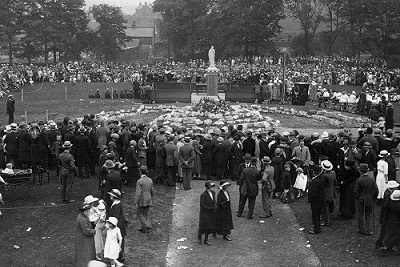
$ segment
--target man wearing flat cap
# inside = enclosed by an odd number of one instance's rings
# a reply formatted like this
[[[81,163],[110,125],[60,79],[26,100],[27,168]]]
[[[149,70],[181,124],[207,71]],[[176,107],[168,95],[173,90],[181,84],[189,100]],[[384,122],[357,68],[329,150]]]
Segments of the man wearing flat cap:
[[[128,169],[127,170],[127,175],[125,183],[128,185],[135,185],[140,176],[139,172],[139,168],[140,164],[138,158],[138,156],[136,150],[136,143],[135,139],[130,141],[130,146],[125,152],[125,163]]]
[[[154,195],[153,180],[147,176],[147,166],[144,165],[140,167],[141,176],[136,185],[136,191],[134,201],[134,203],[137,207],[137,217],[142,227],[138,230],[143,233],[148,233],[152,227],[151,226],[151,222],[149,219],[149,215],[150,207],[154,205],[152,199]]]
[[[354,194],[356,199],[358,224],[359,230],[357,231],[361,234],[372,235],[373,231],[371,225],[372,221],[372,217],[374,202],[378,194],[378,189],[377,185],[373,176],[369,175],[369,169],[368,164],[364,163],[360,163],[359,170],[361,175],[356,181],[354,188]]]

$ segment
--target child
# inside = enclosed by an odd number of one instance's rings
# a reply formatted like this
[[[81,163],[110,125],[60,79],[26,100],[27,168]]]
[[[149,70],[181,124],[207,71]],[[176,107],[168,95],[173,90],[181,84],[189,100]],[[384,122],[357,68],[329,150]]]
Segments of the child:
[[[121,249],[122,236],[120,230],[117,226],[118,222],[118,219],[114,217],[109,217],[109,218],[106,225],[107,233],[106,240],[104,248],[104,258],[107,258],[111,260],[111,267],[115,267],[115,266],[119,267],[124,265],[118,261],[119,254]]]
[[[281,186],[284,191],[282,194],[281,199],[283,203],[287,203],[291,201],[290,193],[289,191],[292,185],[292,180],[290,172],[291,167],[290,164],[286,163],[285,162],[284,169],[281,175]]]
[[[303,196],[306,189],[307,183],[307,176],[303,173],[303,169],[299,167],[296,170],[296,175],[297,173],[296,180],[294,186],[298,191],[297,198]]]

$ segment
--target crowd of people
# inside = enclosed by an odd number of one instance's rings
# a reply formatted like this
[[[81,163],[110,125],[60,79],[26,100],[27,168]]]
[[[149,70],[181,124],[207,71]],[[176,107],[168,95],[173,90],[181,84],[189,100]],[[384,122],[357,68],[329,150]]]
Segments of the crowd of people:
[[[191,60],[187,62],[166,61],[154,63],[139,62],[131,63],[109,63],[81,62],[59,63],[47,66],[39,65],[6,64],[0,65],[0,82],[2,91],[8,92],[17,89],[23,85],[41,82],[69,82],[73,83],[98,82],[131,83],[135,81],[145,82],[149,84],[156,82],[189,82],[206,83],[207,63],[203,60]],[[388,69],[383,63],[370,60],[358,61],[341,57],[291,57],[286,63],[286,74],[287,88],[291,88],[293,82],[304,82],[315,83],[319,85],[329,84],[350,85],[362,85],[366,83],[372,84],[375,89],[388,90],[392,94],[397,96],[400,79],[400,69]],[[219,83],[267,83],[272,82],[278,85],[282,84],[283,71],[281,57],[255,57],[250,60],[238,58],[216,62],[216,67],[220,70]]]

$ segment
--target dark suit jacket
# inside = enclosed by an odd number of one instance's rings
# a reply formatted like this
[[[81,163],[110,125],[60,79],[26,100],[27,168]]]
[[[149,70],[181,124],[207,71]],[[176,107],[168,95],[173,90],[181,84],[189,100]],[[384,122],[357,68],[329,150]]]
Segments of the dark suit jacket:
[[[126,235],[126,221],[124,215],[122,206],[122,202],[120,202],[120,203],[112,205],[111,206],[108,213],[108,217],[114,217],[118,219],[118,224],[116,225],[120,228],[121,232],[121,235],[124,236]]]
[[[363,202],[365,206],[372,206],[373,204],[373,200],[377,198],[378,193],[378,189],[374,178],[365,173],[360,176],[356,181],[354,188],[354,193],[355,197],[358,201]]]
[[[266,141],[263,139],[261,139],[259,143],[260,153],[260,159],[264,158],[263,157],[268,155],[269,153],[269,149],[267,141]]]
[[[333,170],[331,171],[327,171],[322,174],[322,177],[325,181],[324,195],[325,201],[331,202],[334,198],[334,187],[336,183],[336,174]]]
[[[193,146],[189,144],[184,144],[183,146],[179,148],[179,154],[178,158],[182,165],[182,168],[194,168],[194,160],[195,154]],[[187,165],[184,163],[187,162]]]
[[[259,171],[254,167],[248,167],[250,168],[245,168],[241,174],[238,184],[241,185],[241,194],[249,196],[257,196],[258,194],[258,181],[261,180],[261,172]]]
[[[256,155],[255,154],[255,140],[252,138],[246,138],[243,142],[243,154],[249,153],[252,156]]]
[[[106,182],[105,187],[106,192],[111,192],[112,189],[116,189],[120,190],[121,188],[121,176],[119,171],[113,170],[111,172],[107,174],[106,178]]]
[[[138,159],[136,151],[134,147],[130,147],[126,150],[125,155],[125,162],[127,167],[130,168],[134,167],[138,167]]]

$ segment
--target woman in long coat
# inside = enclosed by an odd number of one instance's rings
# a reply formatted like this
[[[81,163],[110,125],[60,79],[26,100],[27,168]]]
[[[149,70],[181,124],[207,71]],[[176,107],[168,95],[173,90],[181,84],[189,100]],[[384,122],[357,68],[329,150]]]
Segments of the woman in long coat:
[[[88,218],[90,211],[91,206],[86,204],[79,210],[82,211],[78,214],[75,226],[75,248],[74,267],[87,267],[89,261],[96,259],[95,246],[94,238],[96,231],[92,226]]]
[[[395,190],[391,195],[388,205],[387,216],[387,222],[385,232],[385,236],[383,240],[383,244],[385,248],[390,249],[396,246],[400,246],[400,190]]]
[[[345,219],[349,219],[353,218],[356,212],[356,208],[354,192],[354,186],[355,182],[360,175],[358,171],[355,166],[355,161],[347,161],[345,164],[345,169],[343,173],[343,179],[340,185],[340,196],[339,215]]]
[[[217,234],[222,235],[225,240],[231,241],[230,235],[233,228],[232,214],[231,205],[230,195],[226,188],[231,184],[226,180],[222,180],[220,183],[220,189],[222,189],[218,192],[217,199],[216,224],[216,228]]]
[[[213,153],[215,146],[211,139],[212,139],[210,134],[206,134],[204,138],[203,147],[201,150],[202,154],[202,170],[203,174],[205,177],[205,179],[209,179],[214,175],[213,168],[213,164],[214,158]]]
[[[216,185],[210,181],[206,181],[205,184],[206,190],[201,194],[200,199],[199,227],[198,232],[198,242],[202,245],[202,234],[204,234],[204,244],[211,246],[208,239],[209,235],[215,231],[216,217],[216,201],[215,192],[211,189]]]

